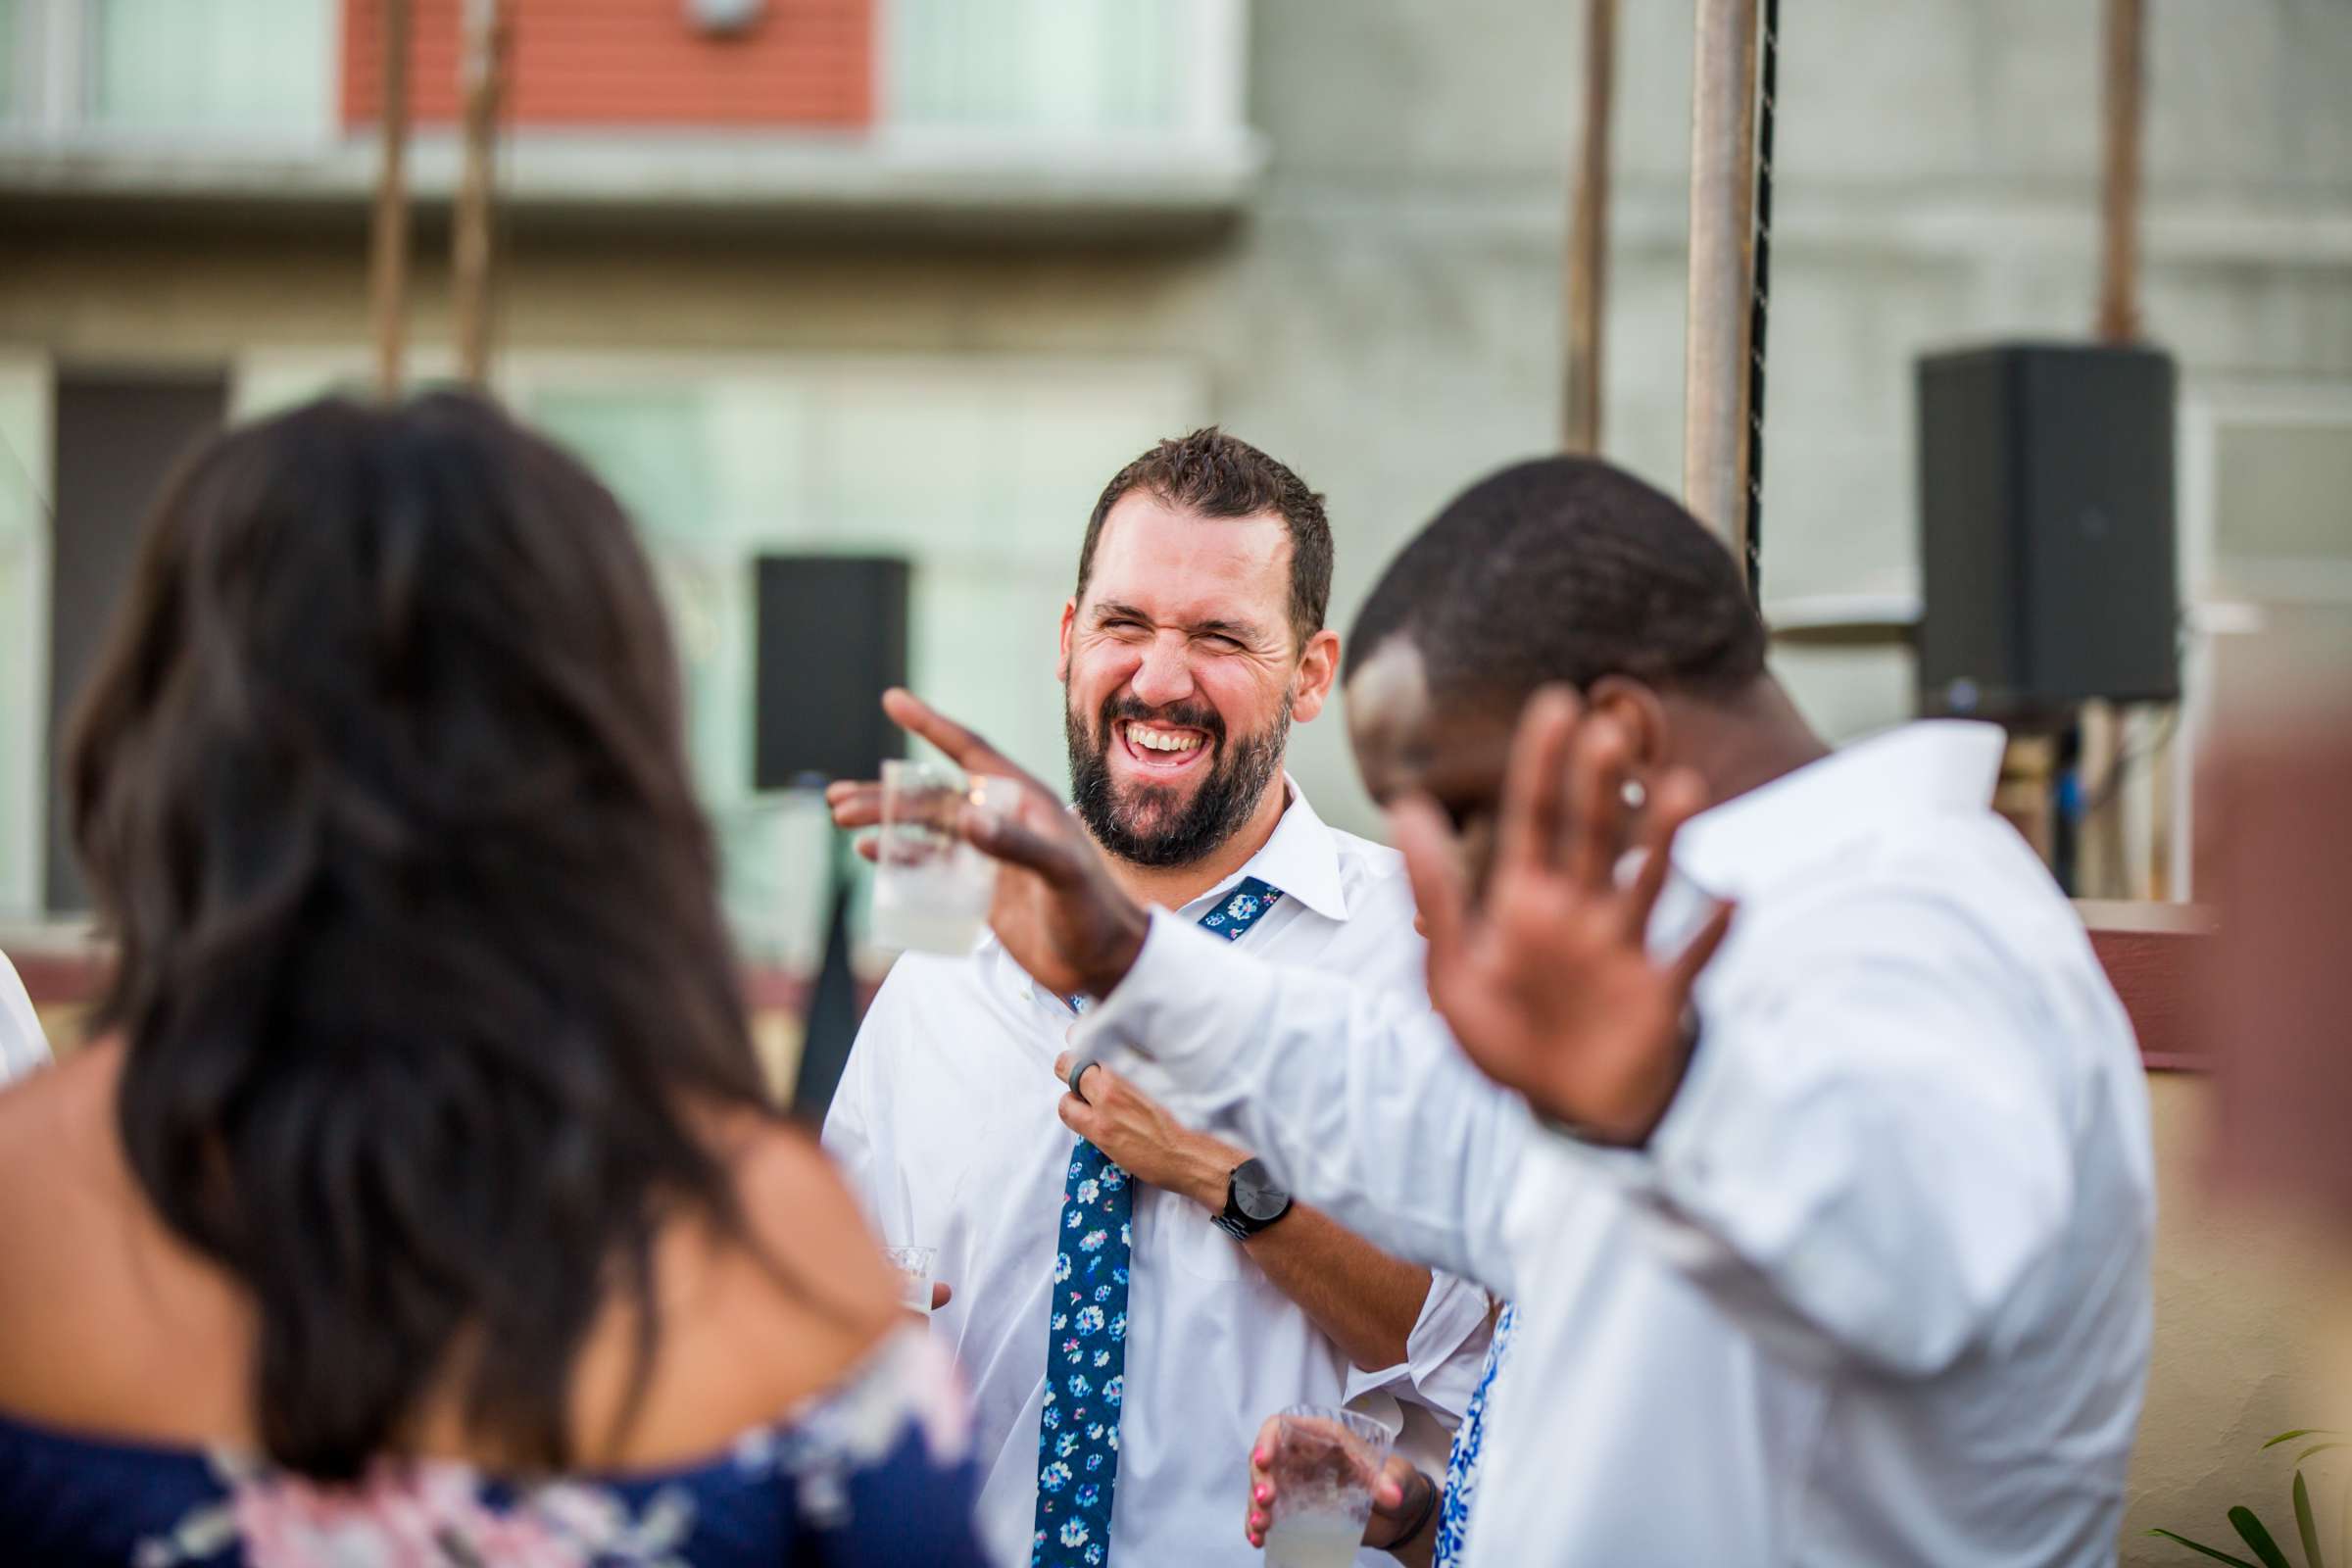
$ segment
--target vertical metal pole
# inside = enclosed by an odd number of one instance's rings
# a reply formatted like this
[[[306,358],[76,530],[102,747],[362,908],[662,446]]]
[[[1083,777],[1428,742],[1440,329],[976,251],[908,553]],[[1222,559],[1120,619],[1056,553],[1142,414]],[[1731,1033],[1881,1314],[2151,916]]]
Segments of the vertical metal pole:
[[[2106,0],[2102,81],[2103,154],[2101,200],[2101,268],[2096,334],[2102,342],[2123,346],[2140,335],[2138,232],[2142,183],[2141,157],[2144,83],[2145,0]],[[2131,898],[2121,769],[2125,766],[2128,711],[2095,700],[2084,705],[2080,719],[2085,741],[2079,768],[2083,815],[2078,834],[2083,850],[2081,883],[2082,897]],[[2148,760],[2160,772],[2171,766],[2170,749]],[[2170,825],[2159,818],[2153,825],[2158,843],[2169,837]]]
[[[1740,553],[1751,601],[1761,606],[1762,537],[1771,245],[1780,0],[1760,0],[1762,23],[1754,138],[1755,167],[1749,330],[1745,499]]]
[[[2103,342],[2128,343],[2138,337],[2138,225],[2141,192],[2141,139],[2145,24],[2144,0],[2107,0],[2103,103],[2102,261],[2097,334]]]
[[[380,8],[380,86],[381,157],[372,222],[370,300],[375,338],[379,389],[388,398],[399,396],[403,388],[409,248],[409,218],[406,177],[406,156],[409,128],[410,0],[376,0]]]
[[[508,39],[508,17],[504,0],[466,0],[463,48],[464,164],[452,227],[452,292],[461,375],[466,383],[479,389],[487,383],[494,256],[492,215],[497,123],[503,92]]]
[[[1563,441],[1568,451],[1598,454],[1602,427],[1602,368],[1610,173],[1610,140],[1615,66],[1617,0],[1586,0],[1583,123],[1570,230],[1565,288],[1565,353],[1563,398]]]
[[[1696,0],[1686,361],[1685,501],[1693,514],[1724,537],[1744,564],[1746,557],[1748,348],[1752,300],[1755,177],[1754,156],[1758,22],[1756,0]]]

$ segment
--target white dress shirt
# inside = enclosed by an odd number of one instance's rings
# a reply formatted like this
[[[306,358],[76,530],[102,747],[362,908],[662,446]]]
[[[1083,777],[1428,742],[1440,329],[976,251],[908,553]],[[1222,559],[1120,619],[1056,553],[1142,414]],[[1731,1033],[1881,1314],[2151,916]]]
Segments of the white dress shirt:
[[[1732,934],[1698,986],[1701,1044],[1669,1112],[1643,1152],[1603,1152],[1545,1129],[1520,1099],[1481,1076],[1438,1026],[1320,976],[1269,968],[1156,916],[1137,966],[1084,1024],[1079,1039],[1186,1117],[1248,1141],[1299,1194],[1398,1251],[1478,1279],[1520,1303],[1509,1365],[1490,1397],[1482,1478],[1467,1537],[1471,1564],[2068,1565],[2112,1562],[2150,1341],[2153,1181],[2144,1080],[2131,1029],[2074,912],[2019,837],[1988,809],[2002,740],[1989,726],[1938,722],[1894,730],[1707,811],[1687,826],[1652,939],[1674,944],[1705,909],[1696,889],[1740,900]]]
[[[822,1135],[888,1244],[937,1247],[936,1274],[955,1294],[934,1321],[971,1377],[984,1480],[980,1510],[990,1546],[1009,1565],[1030,1559],[1052,1279],[1066,1166],[1076,1138],[1055,1113],[1064,1088],[1052,1069],[1074,1020],[1066,1001],[1035,985],[991,937],[967,959],[908,955],[898,960],[863,1021]],[[1352,1404],[1390,1423],[1423,1427],[1434,1409],[1448,1429],[1473,1392],[1488,1341],[1486,1293],[1437,1274],[1399,1367],[1362,1373],[1190,1198],[1139,1186],[1134,1202],[1130,1320],[1109,1558],[1113,1568],[1256,1567],[1260,1557],[1243,1537],[1249,1448],[1265,1417],[1292,1403]],[[1269,841],[1222,889],[1250,874],[1286,894],[1238,943],[1265,964],[1344,974],[1367,996],[1391,994],[1399,1012],[1427,1014],[1423,952],[1400,860],[1393,851],[1327,827],[1293,784],[1289,806]],[[1188,925],[1209,909],[1215,890],[1168,917]],[[1425,1462],[1443,1463],[1444,1430],[1426,1433]]]
[[[50,1062],[51,1056],[46,1038],[22,980],[5,955],[0,953],[0,1085]]]

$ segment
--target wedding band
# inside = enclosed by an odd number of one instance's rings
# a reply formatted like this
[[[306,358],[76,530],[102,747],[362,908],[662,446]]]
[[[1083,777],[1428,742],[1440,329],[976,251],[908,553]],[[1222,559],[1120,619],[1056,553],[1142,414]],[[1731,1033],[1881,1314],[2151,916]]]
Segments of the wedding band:
[[[1099,1062],[1091,1058],[1082,1057],[1072,1065],[1066,1080],[1066,1085],[1070,1093],[1084,1102],[1091,1104],[1079,1087],[1084,1073],[1091,1068],[1098,1066]]]

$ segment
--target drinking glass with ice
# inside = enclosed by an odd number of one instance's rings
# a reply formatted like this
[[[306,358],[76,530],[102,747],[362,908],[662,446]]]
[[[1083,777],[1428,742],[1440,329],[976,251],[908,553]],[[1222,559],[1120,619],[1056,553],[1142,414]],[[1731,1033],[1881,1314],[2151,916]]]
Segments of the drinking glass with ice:
[[[1348,1568],[1354,1560],[1372,1509],[1374,1484],[1386,1462],[1393,1437],[1385,1427],[1358,1413],[1331,1407],[1298,1404],[1279,1413],[1268,1468],[1273,1492],[1264,1544],[1266,1568]]]
[[[889,1246],[884,1249],[885,1259],[901,1275],[901,1298],[905,1306],[925,1316],[932,1312],[933,1279],[937,1249],[926,1246]]]
[[[970,776],[950,764],[926,760],[885,760],[882,765],[881,812],[871,908],[871,939],[881,947],[962,956],[970,951],[984,929],[995,889],[996,862],[961,838],[956,824],[964,805],[1004,807],[1014,787],[1008,780]]]

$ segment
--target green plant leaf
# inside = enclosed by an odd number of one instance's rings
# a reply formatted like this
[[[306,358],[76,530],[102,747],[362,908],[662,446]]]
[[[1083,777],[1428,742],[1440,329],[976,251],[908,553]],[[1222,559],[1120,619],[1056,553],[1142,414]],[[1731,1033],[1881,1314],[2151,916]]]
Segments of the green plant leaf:
[[[2309,1458],[2319,1453],[2334,1449],[2344,1448],[2352,1445],[2340,1440],[2313,1445],[2300,1452],[2296,1457],[2294,1463],[2299,1467]]]
[[[2273,1437],[2261,1446],[2267,1449],[2296,1439],[2309,1436],[2339,1437],[2344,1434],[2335,1429],[2294,1429]]]
[[[2150,1529],[2149,1535],[2169,1540],[2211,1558],[2234,1565],[2238,1568],[2260,1568],[2260,1566],[2244,1559],[2203,1544],[2165,1529]]]
[[[2306,1558],[2306,1568],[2327,1568],[2304,1476],[2298,1469],[2293,1482],[2292,1498],[2299,1532]]]
[[[2228,1517],[2244,1543],[2262,1562],[2264,1568],[2294,1568],[2256,1514],[2248,1507],[2237,1505],[2229,1510]]]

